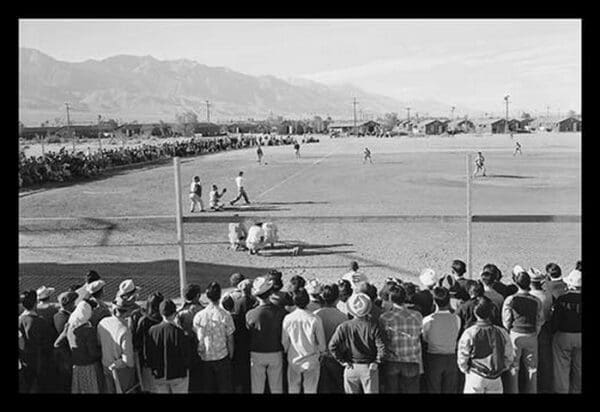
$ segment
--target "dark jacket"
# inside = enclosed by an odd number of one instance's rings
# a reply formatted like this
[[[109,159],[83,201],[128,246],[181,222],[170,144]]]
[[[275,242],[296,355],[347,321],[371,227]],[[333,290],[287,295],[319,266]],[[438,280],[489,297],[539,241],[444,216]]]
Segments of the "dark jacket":
[[[495,379],[501,376],[501,374],[509,368],[514,356],[511,342],[508,333],[502,328],[483,321],[477,321],[472,327],[468,328],[460,338],[457,353],[457,360],[459,367],[463,373],[467,370],[488,379]]]
[[[67,322],[70,316],[70,314],[62,309],[61,309],[54,315],[53,320],[53,324],[57,333],[58,334],[62,333]]]
[[[560,296],[567,292],[568,288],[565,282],[561,279],[562,280],[551,280],[544,283],[544,289],[548,291],[552,296],[554,302]]]
[[[246,326],[249,330],[250,342],[250,351],[262,353],[271,353],[283,351],[283,347],[281,343],[283,319],[288,312],[281,307],[270,302],[265,303],[267,304],[260,305],[253,309],[249,310],[246,314]]]
[[[477,302],[477,299],[469,299],[461,304],[457,309],[456,313],[461,320],[461,326],[460,335],[462,335],[463,331],[472,326],[477,322],[474,312],[474,308]],[[502,326],[502,322],[501,315],[496,306],[497,305],[492,305],[492,324],[498,326]],[[487,299],[490,303],[494,303],[490,299],[484,296],[483,299]]]
[[[153,376],[158,379],[170,380],[187,376],[191,361],[191,346],[189,340],[190,338],[183,330],[172,323],[163,321],[159,324],[152,326],[148,331],[149,338],[147,346],[147,362],[152,371]]]
[[[381,363],[385,354],[385,346],[379,325],[368,318],[356,319],[357,318],[341,323],[336,329],[332,336],[328,346],[330,352],[336,360],[340,363],[346,362],[351,363],[366,364],[374,362]]]
[[[452,297],[463,302],[469,300],[469,295],[466,289],[466,285],[468,280],[463,277],[459,277],[461,278],[457,278],[449,289]]]
[[[552,311],[551,324],[553,332],[581,333],[581,321],[582,307],[581,292],[569,291],[568,292],[558,297],[553,306]]]
[[[515,294],[518,290],[518,288],[513,284],[507,285],[499,281],[497,281],[493,283],[491,287],[496,291],[502,295],[505,299],[509,296]]]
[[[138,352],[141,366],[147,366],[147,346],[149,338],[148,333],[151,327],[161,323],[162,318],[159,314],[154,315],[144,315],[137,324],[137,328],[133,334],[133,340],[134,350]]]
[[[502,314],[503,326],[509,331],[513,331],[519,333],[534,333],[541,327],[542,309],[542,305],[540,300],[529,293],[520,292],[506,298],[502,308]]]
[[[23,381],[22,385],[19,389],[20,392],[50,392],[54,390],[56,377],[54,373],[55,369],[54,352],[54,342],[56,335],[53,325],[36,314],[24,312],[20,316],[18,322],[18,327],[24,341],[24,346],[23,350],[19,352],[19,358],[21,362],[23,374]]]
[[[102,355],[95,328],[88,323],[75,329],[69,326],[67,332],[67,338],[71,352],[71,361],[73,365],[84,366],[90,365],[100,361]]]

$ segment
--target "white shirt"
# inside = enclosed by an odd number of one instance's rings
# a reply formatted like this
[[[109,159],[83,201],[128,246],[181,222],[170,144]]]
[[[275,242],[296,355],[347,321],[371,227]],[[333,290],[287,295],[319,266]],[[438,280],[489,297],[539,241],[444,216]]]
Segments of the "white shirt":
[[[258,245],[261,241],[261,237],[264,237],[264,233],[262,228],[259,226],[254,225],[250,227],[248,231],[248,235],[246,241],[247,245]]]
[[[244,178],[241,176],[239,176],[235,178],[235,179],[238,189],[243,187],[244,185]]]
[[[320,318],[307,310],[296,308],[293,312],[285,316],[282,326],[282,344],[288,355],[288,360],[291,366],[304,370],[314,369],[319,366],[319,354],[326,352],[326,344],[324,331],[322,322]]]

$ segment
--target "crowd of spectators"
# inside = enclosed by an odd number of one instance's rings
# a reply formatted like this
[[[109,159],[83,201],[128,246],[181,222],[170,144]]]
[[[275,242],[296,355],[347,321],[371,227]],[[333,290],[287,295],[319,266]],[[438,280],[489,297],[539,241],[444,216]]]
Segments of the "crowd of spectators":
[[[579,393],[581,389],[581,262],[565,277],[558,265],[549,262],[544,271],[514,266],[510,283],[501,282],[502,272],[493,264],[484,265],[478,280],[465,279],[466,263],[455,259],[449,268],[451,273],[439,277],[431,268],[421,272],[420,285],[390,277],[378,289],[354,261],[349,272],[331,285],[294,275],[284,289],[281,272],[272,270],[252,280],[236,272],[230,279],[231,292],[223,293],[219,283],[212,281],[206,285],[204,302],[200,285],[189,284],[180,307],[157,291],[150,292],[145,305],[138,306],[140,290],[129,278],[122,282],[111,306],[104,303],[104,282],[94,270],[87,273],[85,282],[59,294],[57,303],[50,302],[55,290],[44,286],[21,293],[19,323],[19,375],[21,392],[111,393],[131,390],[155,393],[423,393]]]
[[[201,138],[193,138],[187,141],[173,141],[156,144],[146,144],[117,148],[106,148],[95,151],[90,150],[73,152],[64,147],[57,152],[48,152],[41,156],[26,156],[24,152],[20,152],[18,168],[19,188],[39,185],[50,182],[64,182],[94,177],[100,175],[105,171],[121,166],[143,163],[177,156],[184,157],[235,149],[239,149],[263,145],[273,145],[292,144],[295,140],[295,136],[245,135],[218,137],[209,139]]]

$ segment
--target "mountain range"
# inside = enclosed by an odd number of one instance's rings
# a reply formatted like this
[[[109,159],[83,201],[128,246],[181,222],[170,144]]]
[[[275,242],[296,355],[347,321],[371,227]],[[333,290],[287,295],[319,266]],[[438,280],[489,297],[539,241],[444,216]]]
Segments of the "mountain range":
[[[364,111],[368,117],[376,117],[388,112],[397,112],[401,118],[405,116],[405,107],[411,107],[411,113],[448,116],[450,105],[431,100],[401,101],[388,97],[366,92],[350,84],[332,86],[302,79],[281,79],[270,75],[253,76],[233,71],[224,67],[212,67],[186,59],[162,61],[150,56],[119,55],[99,60],[92,59],[81,62],[60,61],[35,49],[19,48],[19,118],[26,125],[35,126],[46,120],[64,122],[66,118],[65,102],[69,102],[71,123],[94,123],[98,116],[141,122],[174,121],[176,114],[186,111],[194,111],[200,120],[206,120],[206,103],[208,99],[211,121],[239,120],[248,118],[263,119],[271,115],[289,118],[307,118],[318,115],[324,118],[330,116],[335,120],[347,120],[353,117],[353,97],[358,100],[357,115]],[[466,108],[457,108],[458,112],[478,113]]]

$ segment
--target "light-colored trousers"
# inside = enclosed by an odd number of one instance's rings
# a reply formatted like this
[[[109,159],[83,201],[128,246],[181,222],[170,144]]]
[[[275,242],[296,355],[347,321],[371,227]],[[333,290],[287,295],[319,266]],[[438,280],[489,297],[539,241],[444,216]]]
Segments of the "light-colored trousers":
[[[352,364],[352,368],[344,368],[344,387],[345,393],[352,394],[358,394],[363,393],[368,394],[375,393],[379,393],[379,370],[377,369],[373,370],[369,369],[369,364]]]
[[[266,375],[268,377],[270,393],[273,394],[279,394],[283,393],[283,352],[278,352],[268,353],[250,352],[251,384],[251,392],[254,394],[260,394],[264,393]]]
[[[188,393],[189,376],[167,380],[161,379],[154,379],[154,387],[155,393],[164,394],[173,394]]]
[[[316,394],[320,375],[320,364],[318,363],[312,369],[305,370],[295,367],[290,363],[288,367],[287,375],[288,379],[288,393],[293,394],[300,393],[302,387],[304,394]]]
[[[556,332],[553,338],[552,344],[553,358],[554,382],[554,389],[556,393],[581,393],[582,353],[582,342],[581,333],[574,333]]]
[[[506,393],[537,393],[537,377],[538,355],[538,339],[536,333],[530,333],[526,334],[510,331],[510,337],[514,352],[514,360],[509,371],[509,380]],[[519,374],[521,360],[526,370],[526,374],[523,387],[519,388]]]
[[[201,197],[194,193],[189,194],[190,202],[190,211],[194,210],[196,205],[200,206],[200,210],[204,210],[204,206]]]
[[[467,394],[503,394],[503,387],[501,378],[499,377],[495,379],[488,379],[480,376],[472,372],[465,373],[465,380],[464,393]]]

